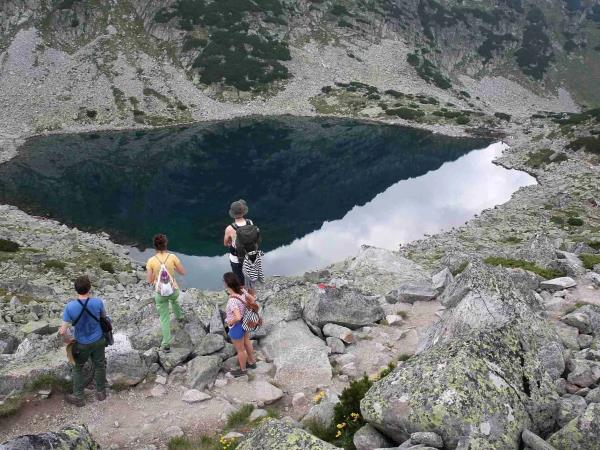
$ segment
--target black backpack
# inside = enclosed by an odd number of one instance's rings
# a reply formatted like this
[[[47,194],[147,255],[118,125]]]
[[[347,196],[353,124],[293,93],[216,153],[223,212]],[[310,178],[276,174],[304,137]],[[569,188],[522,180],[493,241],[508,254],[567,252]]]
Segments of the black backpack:
[[[249,220],[248,219],[246,225],[240,226],[234,223],[233,222],[232,226],[236,232],[236,237],[235,246],[237,255],[240,263],[244,260],[246,254],[252,254],[258,250],[261,242],[260,229]]]

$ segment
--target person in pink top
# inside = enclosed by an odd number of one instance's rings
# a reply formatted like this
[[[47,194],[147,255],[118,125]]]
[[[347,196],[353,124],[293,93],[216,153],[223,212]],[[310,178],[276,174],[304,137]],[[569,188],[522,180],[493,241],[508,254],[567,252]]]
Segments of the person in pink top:
[[[242,322],[243,317],[249,305],[254,305],[256,299],[243,288],[237,275],[232,272],[228,272],[223,275],[223,281],[229,297],[226,308],[226,320],[229,330],[228,334],[236,350],[240,368],[232,371],[231,374],[235,377],[239,377],[247,374],[247,367],[252,369],[256,368],[256,361],[252,345],[247,332],[243,329]]]

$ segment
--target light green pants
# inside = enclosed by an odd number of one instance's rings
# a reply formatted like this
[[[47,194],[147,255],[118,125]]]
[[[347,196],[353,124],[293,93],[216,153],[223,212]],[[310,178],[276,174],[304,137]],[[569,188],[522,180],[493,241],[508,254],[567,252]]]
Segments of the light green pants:
[[[172,340],[171,336],[170,319],[170,310],[169,306],[170,304],[176,319],[183,319],[183,312],[177,300],[180,293],[179,289],[177,289],[169,296],[161,296],[157,293],[155,293],[155,301],[160,320],[161,329],[163,337],[161,347],[170,346]]]

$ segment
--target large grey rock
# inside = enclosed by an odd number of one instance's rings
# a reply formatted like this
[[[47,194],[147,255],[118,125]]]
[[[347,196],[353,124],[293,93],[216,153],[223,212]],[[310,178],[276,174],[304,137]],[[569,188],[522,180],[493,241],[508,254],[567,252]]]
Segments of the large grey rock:
[[[597,450],[600,439],[600,403],[591,403],[582,415],[572,420],[548,439],[548,443],[553,446],[558,450]]]
[[[265,450],[332,450],[336,449],[336,447],[320,439],[299,428],[294,427],[286,422],[273,419],[265,419],[242,440],[236,450],[254,450],[258,449]]]
[[[589,304],[590,305],[585,305],[579,308],[572,313],[566,316],[563,320],[567,319],[567,317],[572,317],[569,320],[573,322],[574,327],[576,322],[584,331],[582,332],[596,336],[600,336],[600,306]]]
[[[7,331],[0,330],[0,354],[12,354],[17,348],[19,344],[19,340],[13,335]]]
[[[0,450],[19,450],[50,449],[73,450],[100,450],[101,447],[96,443],[85,425],[73,425],[64,428],[55,433],[50,432],[31,435],[25,435],[3,442],[0,446]]]
[[[440,449],[443,448],[443,441],[441,437],[437,434],[432,432],[418,432],[412,433],[410,439],[412,443],[424,445],[431,447]]]
[[[350,344],[354,342],[354,336],[352,332],[349,328],[334,324],[326,324],[323,328],[323,334],[328,337],[332,337],[337,338],[345,343]]]
[[[320,402],[311,407],[309,411],[302,420],[302,424],[305,426],[313,422],[322,427],[328,427],[332,422],[334,415],[334,409],[339,400],[339,398],[337,394],[331,391],[326,391],[325,396],[320,401]]]
[[[557,254],[561,259],[558,260],[558,268],[562,270],[570,277],[580,277],[586,273],[586,270],[582,262],[576,254],[562,251],[557,251]]]
[[[107,368],[106,366],[107,378],[110,385],[117,386],[133,386],[139,383],[146,377],[148,370],[146,364],[139,351],[133,349],[127,337],[121,334],[115,334],[115,345],[107,347],[106,354]]]
[[[390,303],[394,303],[399,302],[412,304],[418,301],[430,301],[437,297],[438,293],[435,289],[432,288],[431,283],[427,282],[423,282],[419,283],[412,283],[403,285],[395,289],[386,295],[386,300]]]
[[[246,404],[250,403],[257,404],[270,405],[283,397],[283,391],[277,387],[263,380],[243,381],[235,380],[221,389],[221,395],[231,402],[241,404]]]
[[[39,321],[31,321],[24,325],[20,329],[21,333],[27,335],[33,333],[43,335],[49,333],[49,322],[46,320],[41,320]]]
[[[454,306],[450,308],[425,338],[419,354],[402,364],[371,388],[361,402],[361,411],[364,419],[399,443],[407,440],[414,431],[433,430],[442,437],[446,447],[455,448],[461,439],[473,448],[518,448],[521,431],[526,428],[546,433],[552,430],[557,396],[550,373],[558,373],[557,367],[564,364],[563,353],[548,351],[544,360],[539,357],[543,349],[559,348],[560,342],[552,326],[537,313],[542,307],[531,291],[530,280],[521,273],[487,266],[474,262],[454,282],[448,289],[454,297]]]
[[[580,333],[584,334],[588,334],[592,332],[590,320],[589,316],[583,312],[576,311],[569,314],[562,318],[563,322],[568,325],[574,327],[578,329]]]
[[[360,280],[360,286],[362,291],[374,295],[384,295],[399,286],[406,284],[423,282],[427,283],[431,283],[431,274],[416,263],[408,259],[403,257],[397,252],[374,247],[362,246],[358,255],[353,259],[348,261],[343,270],[348,273],[348,278]]]
[[[344,287],[340,288],[332,287],[326,287],[322,289],[314,288],[312,294],[305,305],[303,313],[304,319],[315,327],[322,328],[329,323],[337,324],[352,329],[374,323],[384,318],[385,314],[382,308],[376,298],[366,296],[357,290],[352,288]]]
[[[588,404],[591,403],[600,403],[600,387],[596,387],[598,388],[593,389],[589,392],[585,398],[585,399]]]
[[[524,443],[532,450],[557,450],[541,438],[529,430],[524,430],[522,433],[522,438]]]
[[[560,398],[557,414],[557,422],[560,427],[562,427],[570,421],[584,412],[587,406],[587,404],[584,398],[577,395],[572,395],[568,394]]]
[[[138,332],[134,334],[130,337],[131,343],[134,348],[141,351],[146,351],[150,349],[160,347],[162,339],[162,334],[160,326],[156,323],[152,324],[152,325],[143,328]],[[185,348],[193,348],[194,346],[192,339],[186,328],[190,328],[189,324],[183,325],[174,320],[170,322],[172,341],[171,345],[174,347]],[[200,327],[198,330],[193,332],[195,334],[199,333],[206,334]]]
[[[588,387],[600,380],[600,363],[595,361],[591,361],[576,359],[572,359],[569,364],[571,370],[566,379],[571,383],[583,388]]]
[[[269,279],[265,284],[260,295],[259,302],[263,308],[263,326],[259,329],[259,333],[253,333],[258,337],[263,337],[270,333],[274,326],[282,322],[287,322],[296,320],[302,317],[303,306],[315,287],[287,280],[277,279]]]
[[[556,279],[542,281],[540,284],[540,288],[543,289],[554,292],[554,291],[558,291],[576,286],[577,284],[573,278],[569,277],[554,278]]]
[[[214,308],[213,313],[210,320],[209,327],[209,332],[212,333],[225,335],[225,329],[222,315],[218,305],[215,305]]]
[[[186,361],[190,357],[192,350],[188,348],[172,347],[169,352],[161,351],[158,352],[160,365],[164,368],[167,373],[169,373],[176,367],[180,365]]]
[[[219,351],[225,346],[225,340],[221,334],[215,334],[211,333],[203,337],[195,349],[195,353],[199,355],[209,355]]]
[[[274,379],[278,385],[288,392],[298,392],[308,388],[312,388],[316,385],[328,385],[331,381],[332,371],[328,356],[328,350],[324,342],[312,334],[302,319],[290,322],[282,322],[274,326],[270,334],[261,341],[262,348],[266,356],[272,360],[276,368]]]
[[[367,424],[356,431],[353,438],[353,442],[357,450],[370,450],[377,448],[389,447],[393,444],[380,433],[375,428],[368,424]]]
[[[444,268],[444,269],[437,273],[432,276],[432,288],[436,291],[438,295],[440,294],[453,282],[454,278],[451,272],[448,268]]]
[[[209,356],[199,356],[193,359],[187,366],[186,385],[195,389],[202,390],[213,385],[221,366],[221,359],[217,356],[211,355]]]
[[[562,343],[566,348],[577,351],[580,350],[579,341],[578,339],[579,333],[578,329],[560,322],[556,324],[556,331],[560,338]]]

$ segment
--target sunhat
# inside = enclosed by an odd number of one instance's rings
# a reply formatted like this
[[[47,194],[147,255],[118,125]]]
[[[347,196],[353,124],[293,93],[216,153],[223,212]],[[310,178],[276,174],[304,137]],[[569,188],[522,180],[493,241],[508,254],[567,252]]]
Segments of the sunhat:
[[[229,214],[233,219],[244,217],[248,212],[248,207],[245,200],[241,199],[237,201],[235,201],[230,205]]]

